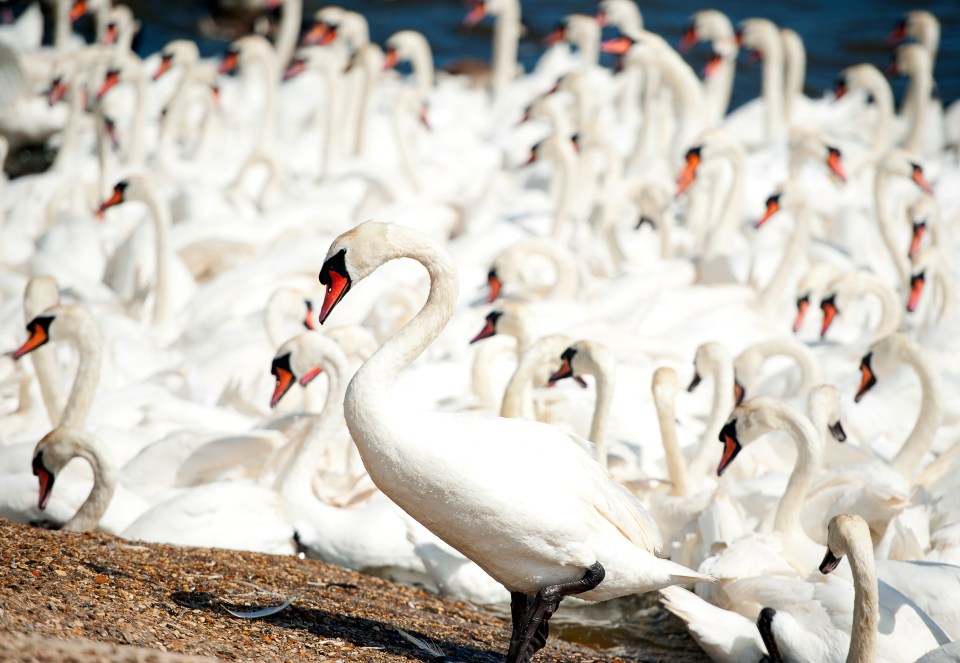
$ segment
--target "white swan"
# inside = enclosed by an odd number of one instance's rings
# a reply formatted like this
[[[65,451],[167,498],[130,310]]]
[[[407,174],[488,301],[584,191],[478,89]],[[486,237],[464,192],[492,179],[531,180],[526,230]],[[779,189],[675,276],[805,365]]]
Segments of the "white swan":
[[[881,318],[873,334],[873,338],[882,338],[895,332],[899,329],[902,318],[901,305],[895,292],[874,274],[862,270],[842,275],[827,283],[820,305],[823,315],[821,338],[825,338],[826,334],[837,315],[851,306],[856,299],[868,294],[876,295],[881,305]]]
[[[784,65],[783,42],[780,32],[776,25],[767,19],[751,18],[741,22],[739,31],[741,47],[753,49],[759,52],[763,58],[762,71],[762,86],[761,93],[763,102],[764,122],[763,144],[770,145],[785,141],[787,137],[787,125],[784,104]],[[727,118],[729,126],[738,114],[734,114]],[[744,115],[742,110],[738,115]]]
[[[518,241],[503,251],[493,260],[488,275],[489,291],[486,302],[491,303],[499,298],[503,289],[507,287],[507,293],[529,298],[566,299],[573,299],[579,291],[579,276],[575,268],[576,259],[572,251],[558,241],[547,237],[529,237]],[[528,266],[532,258],[545,258],[554,269],[555,279],[552,284],[544,286],[535,283]]]
[[[456,271],[447,253],[418,233],[399,226],[367,222],[338,237],[329,249],[319,276],[327,291],[319,318],[322,323],[353,286],[388,261],[406,256],[421,262],[432,278],[427,302],[415,318],[393,336],[360,368],[347,389],[344,407],[346,421],[372,479],[393,500],[442,539],[468,557],[511,591],[515,618],[508,661],[526,660],[541,647],[532,640],[545,641],[546,623],[565,595],[576,594],[588,600],[600,600],[688,581],[704,580],[708,577],[654,556],[660,537],[650,517],[628,493],[610,479],[579,440],[539,422],[432,412],[411,413],[397,406],[390,395],[398,374],[423,352],[447,324],[456,302],[458,289]],[[554,477],[575,476],[577,481],[557,483],[546,498],[531,500],[529,474],[531,466]],[[507,465],[497,460],[508,456],[513,460]]]
[[[844,580],[822,583],[795,583],[786,594],[791,606],[784,610],[765,608],[761,613],[758,625],[773,661],[814,661],[860,663],[872,662],[895,663],[910,661],[947,641],[946,635],[920,610],[900,593],[884,584],[878,584],[869,529],[860,517],[852,515],[839,515],[831,519],[828,529],[828,550],[819,569],[825,574],[837,568],[843,556],[849,560],[853,579],[852,586]]]
[[[38,347],[30,354],[44,404],[51,426],[55,426],[60,421],[65,403],[65,397],[57,375],[58,369],[54,350],[48,347]],[[51,276],[33,276],[27,283],[24,293],[24,318],[28,321],[32,321],[45,310],[59,304],[60,294],[57,282]]]
[[[597,461],[603,468],[607,469],[607,433],[606,429],[615,386],[616,360],[611,349],[600,343],[589,341],[578,341],[564,350],[560,356],[561,366],[550,375],[549,380],[551,384],[562,378],[584,375],[593,375],[596,379],[596,401],[588,439],[594,443]]]
[[[789,338],[781,338],[754,344],[742,351],[734,361],[734,370],[735,378],[734,387],[736,404],[740,404],[749,393],[752,398],[764,362],[771,357],[781,355],[792,359],[800,370],[800,382],[785,397],[793,395],[805,396],[813,387],[823,381],[822,369],[816,356],[807,345]]]
[[[463,21],[468,25],[474,25],[488,15],[496,16],[493,37],[493,51],[491,85],[494,102],[502,99],[505,91],[517,74],[517,60],[518,44],[521,32],[521,8],[519,0],[471,0],[471,9]]]
[[[696,388],[704,377],[713,376],[713,389],[710,413],[710,417],[689,465],[689,473],[694,480],[698,481],[707,474],[715,456],[715,443],[718,435],[736,404],[734,390],[735,379],[732,359],[726,348],[721,343],[709,342],[698,346],[694,359],[695,373],[687,389],[690,393]]]
[[[897,333],[881,338],[872,344],[860,364],[861,381],[854,400],[858,403],[880,380],[901,364],[905,364],[914,369],[920,381],[923,396],[916,422],[907,439],[891,462],[892,467],[910,481],[928,449],[943,418],[944,405],[940,374],[931,364],[925,352],[915,343],[902,334]]]
[[[710,126],[718,126],[728,111],[736,67],[736,61],[739,50],[734,29],[728,17],[718,10],[708,9],[695,12],[679,46],[681,52],[687,51],[700,41],[710,41],[713,55],[704,72],[704,96],[707,103]]]

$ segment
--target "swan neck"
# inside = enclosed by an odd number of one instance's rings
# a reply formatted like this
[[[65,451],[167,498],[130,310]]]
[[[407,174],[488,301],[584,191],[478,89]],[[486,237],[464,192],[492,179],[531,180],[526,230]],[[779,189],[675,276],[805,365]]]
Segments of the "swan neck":
[[[444,328],[452,315],[457,300],[459,288],[457,272],[448,254],[425,238],[404,234],[394,242],[388,255],[383,259],[384,263],[397,258],[411,258],[421,263],[427,271],[430,278],[430,289],[425,303],[419,312],[380,347],[360,368],[348,387],[347,396],[347,422],[370,418],[368,410],[357,409],[356,397],[360,394],[373,393],[382,396],[389,394],[399,374],[424,352]]]
[[[495,101],[501,98],[506,88],[514,78],[516,72],[518,44],[520,33],[520,10],[517,2],[509,1],[503,4],[494,26],[493,37],[492,86],[493,97]]]
[[[671,495],[680,496],[686,496],[691,494],[691,484],[687,469],[686,461],[682,454],[677,436],[675,410],[675,396],[662,397],[655,391],[654,396],[667,469],[671,482]]]
[[[894,231],[892,218],[897,218],[897,214],[891,218],[888,202],[885,195],[886,183],[890,177],[882,167],[877,167],[874,184],[874,200],[876,213],[884,243],[897,271],[900,282],[907,282],[909,278],[909,262],[905,252],[899,247]]]
[[[790,279],[800,261],[806,253],[810,232],[810,213],[805,204],[795,208],[795,230],[791,235],[786,249],[774,275],[762,291],[761,300],[765,307],[769,308],[781,302]],[[801,358],[797,357],[799,364]]]
[[[96,528],[101,518],[108,508],[116,488],[116,474],[114,468],[104,457],[98,445],[88,441],[79,447],[77,455],[88,460],[93,470],[94,482],[90,494],[72,518],[64,525],[63,529],[71,531],[90,531]]]
[[[881,304],[881,318],[874,336],[879,339],[894,333],[898,330],[901,320],[901,306],[895,292],[877,279],[871,278],[864,282],[864,290],[877,296]]]
[[[911,75],[906,94],[905,104],[908,111],[909,130],[904,146],[908,151],[918,154],[923,153],[923,136],[928,105],[932,90],[932,73],[928,62],[924,59],[917,58],[915,62],[915,69]]]
[[[809,421],[789,410],[784,410],[777,419],[779,424],[777,428],[786,432],[791,436],[797,448],[797,462],[791,474],[777,510],[774,521],[774,530],[784,537],[805,536],[801,524],[801,511],[811,485],[822,464],[822,450],[821,439]]]
[[[283,4],[281,21],[276,43],[278,74],[282,76],[283,71],[290,60],[296,47],[302,16],[302,0],[286,0]]]
[[[145,162],[145,151],[144,134],[146,119],[147,106],[146,102],[147,92],[146,79],[141,75],[135,75],[134,82],[136,96],[133,116],[130,127],[129,145],[125,160],[128,165],[140,166]]]
[[[596,448],[596,457],[602,467],[607,468],[607,430],[610,410],[612,405],[615,380],[612,367],[608,370],[600,371],[596,378],[596,401],[591,425],[590,438]]]
[[[734,372],[732,363],[729,358],[725,358],[715,364],[713,373],[714,385],[710,419],[706,427],[694,457],[689,465],[689,471],[692,476],[701,476],[707,472],[710,465],[715,459],[717,451],[716,445],[720,431],[726,422],[735,405],[733,392],[734,384]]]
[[[78,368],[71,391],[59,422],[58,426],[81,429],[85,426],[99,380],[102,360],[102,345],[99,331],[92,319],[85,317],[78,327],[77,332],[73,337],[79,356]]]
[[[907,440],[892,462],[892,467],[911,481],[918,464],[929,449],[935,434],[942,421],[944,408],[943,395],[938,375],[926,358],[913,351],[908,351],[903,358],[914,369],[920,380],[922,397],[920,411],[916,422]]]
[[[434,77],[434,67],[431,55],[426,47],[419,47],[411,54],[412,60],[412,67],[416,86],[422,102],[428,98],[433,87]]]
[[[769,40],[765,47],[763,55],[763,62],[761,91],[766,107],[766,129],[768,142],[780,141],[783,137],[786,129],[784,114],[784,90],[783,53],[778,34],[774,39]]]
[[[854,587],[854,607],[850,647],[848,651],[847,663],[872,663],[877,660],[876,653],[876,635],[879,622],[879,605],[878,586],[872,547],[857,539],[849,541],[848,557],[850,564]]]
[[[573,147],[563,146],[555,151],[556,157],[553,161],[555,165],[554,180],[551,184],[553,189],[558,192],[556,199],[554,221],[551,233],[552,238],[562,242],[569,233],[570,216],[573,199],[576,193],[576,188],[573,181],[573,176],[576,169],[576,158],[573,153]],[[558,140],[565,141],[567,136],[560,136]],[[558,277],[560,272],[558,266]]]

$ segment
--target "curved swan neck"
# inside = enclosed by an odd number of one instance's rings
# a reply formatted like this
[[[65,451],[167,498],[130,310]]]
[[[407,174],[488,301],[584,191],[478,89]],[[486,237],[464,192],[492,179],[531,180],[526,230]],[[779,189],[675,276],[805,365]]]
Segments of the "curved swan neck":
[[[810,211],[806,205],[798,205],[794,210],[795,230],[791,235],[787,247],[773,276],[760,294],[761,303],[768,310],[782,301],[782,297],[791,278],[798,264],[807,251],[807,246],[810,235]]]
[[[533,419],[534,415],[530,391],[535,377],[543,368],[546,363],[554,360],[571,342],[568,336],[556,334],[537,339],[520,357],[517,367],[506,388],[500,411],[500,416],[510,418],[525,417]]]
[[[102,345],[99,330],[90,315],[84,315],[79,321],[75,332],[71,337],[76,345],[79,357],[78,367],[72,388],[58,425],[62,427],[84,428],[95,394],[100,375],[102,356]]]
[[[882,338],[896,332],[899,328],[902,316],[900,303],[894,291],[871,274],[869,277],[861,280],[862,291],[871,293],[877,296],[881,304],[881,318],[875,333],[876,338]]]
[[[389,249],[382,262],[403,258],[411,258],[421,263],[426,269],[430,278],[430,289],[426,302],[417,315],[385,342],[360,368],[348,387],[347,400],[351,400],[351,395],[362,388],[381,394],[389,393],[400,372],[420,356],[439,334],[451,316],[457,300],[459,289],[459,281],[456,269],[447,253],[425,238],[412,233],[397,232],[395,228],[390,237]]]
[[[913,68],[907,90],[905,103],[908,111],[909,131],[904,146],[907,150],[919,154],[923,152],[923,137],[926,121],[927,110],[933,87],[932,66],[929,57],[914,57],[912,64]]]
[[[732,362],[728,356],[724,356],[720,361],[714,362],[713,370],[714,385],[710,418],[695,454],[688,467],[691,475],[696,476],[701,476],[707,472],[716,454],[716,443],[719,434],[735,405],[733,392],[734,384],[734,374]]]
[[[874,179],[874,200],[876,213],[884,243],[895,266],[900,282],[908,282],[910,273],[909,262],[905,252],[898,245],[897,239],[894,233],[892,217],[885,194],[887,180],[893,177],[882,167],[878,167]]]
[[[767,142],[773,142],[783,140],[786,128],[784,120],[784,90],[783,53],[781,41],[777,38],[768,40],[763,52],[762,93],[766,107],[766,122]]]
[[[915,470],[932,443],[935,434],[943,418],[944,407],[942,390],[937,373],[926,358],[911,349],[903,353],[903,360],[912,367],[919,377],[922,389],[921,407],[916,423],[907,440],[891,463],[892,467],[911,481]]]
[[[774,530],[784,536],[803,535],[800,516],[802,507],[814,478],[822,464],[822,440],[809,420],[788,408],[783,407],[777,417],[777,429],[789,433],[796,444],[798,455],[796,464],[791,474],[777,510],[774,521]]]
[[[879,604],[878,587],[872,545],[858,537],[849,540],[847,553],[852,573],[854,588],[854,606],[850,647],[848,651],[847,663],[873,663],[876,659],[876,635],[879,622]]]
[[[77,455],[87,460],[93,469],[94,481],[90,494],[72,518],[64,525],[63,529],[71,531],[85,531],[94,530],[108,507],[115,491],[116,485],[116,473],[112,465],[106,460],[102,451],[99,446],[92,437],[84,435],[75,437],[78,444]]]

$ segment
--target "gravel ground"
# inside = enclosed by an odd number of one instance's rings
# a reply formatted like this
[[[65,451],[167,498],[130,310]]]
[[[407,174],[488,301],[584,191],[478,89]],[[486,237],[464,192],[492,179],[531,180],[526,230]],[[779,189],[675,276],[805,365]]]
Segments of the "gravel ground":
[[[502,661],[509,634],[506,619],[469,603],[441,597],[422,589],[400,585],[316,561],[252,553],[151,544],[134,544],[104,534],[55,532],[0,520],[0,661],[192,661],[218,659],[254,661],[434,661],[487,662]],[[629,656],[620,649],[598,651],[554,637],[536,659],[537,663],[589,661],[657,661],[687,663],[706,661],[675,619],[660,610],[650,608],[654,642],[631,644]],[[615,639],[594,627],[561,626],[555,630],[568,638],[585,638],[602,645]],[[227,610],[248,611],[280,604],[293,597],[293,604],[277,614],[259,620],[233,617]],[[409,636],[438,647],[442,655],[428,653],[411,642]]]

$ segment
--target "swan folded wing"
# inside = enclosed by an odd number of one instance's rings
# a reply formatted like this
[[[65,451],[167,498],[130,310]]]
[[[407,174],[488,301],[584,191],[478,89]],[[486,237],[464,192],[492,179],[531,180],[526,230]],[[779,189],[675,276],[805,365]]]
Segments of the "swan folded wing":
[[[960,567],[950,564],[921,561],[906,562],[882,560],[875,563],[880,583],[885,584],[893,590],[907,595],[923,614],[928,615],[953,640],[960,639],[960,602],[956,598],[960,593]]]
[[[676,586],[670,586],[660,590],[661,600],[666,609],[686,622],[689,632],[699,645],[715,660],[755,661],[761,659],[766,652],[754,621],[734,612],[721,609],[705,601],[694,593]]]
[[[796,569],[784,559],[782,548],[774,542],[763,536],[748,536],[731,544],[721,554],[707,557],[697,571],[711,575],[721,580],[751,577],[759,575],[782,575],[791,576],[796,574]]]

